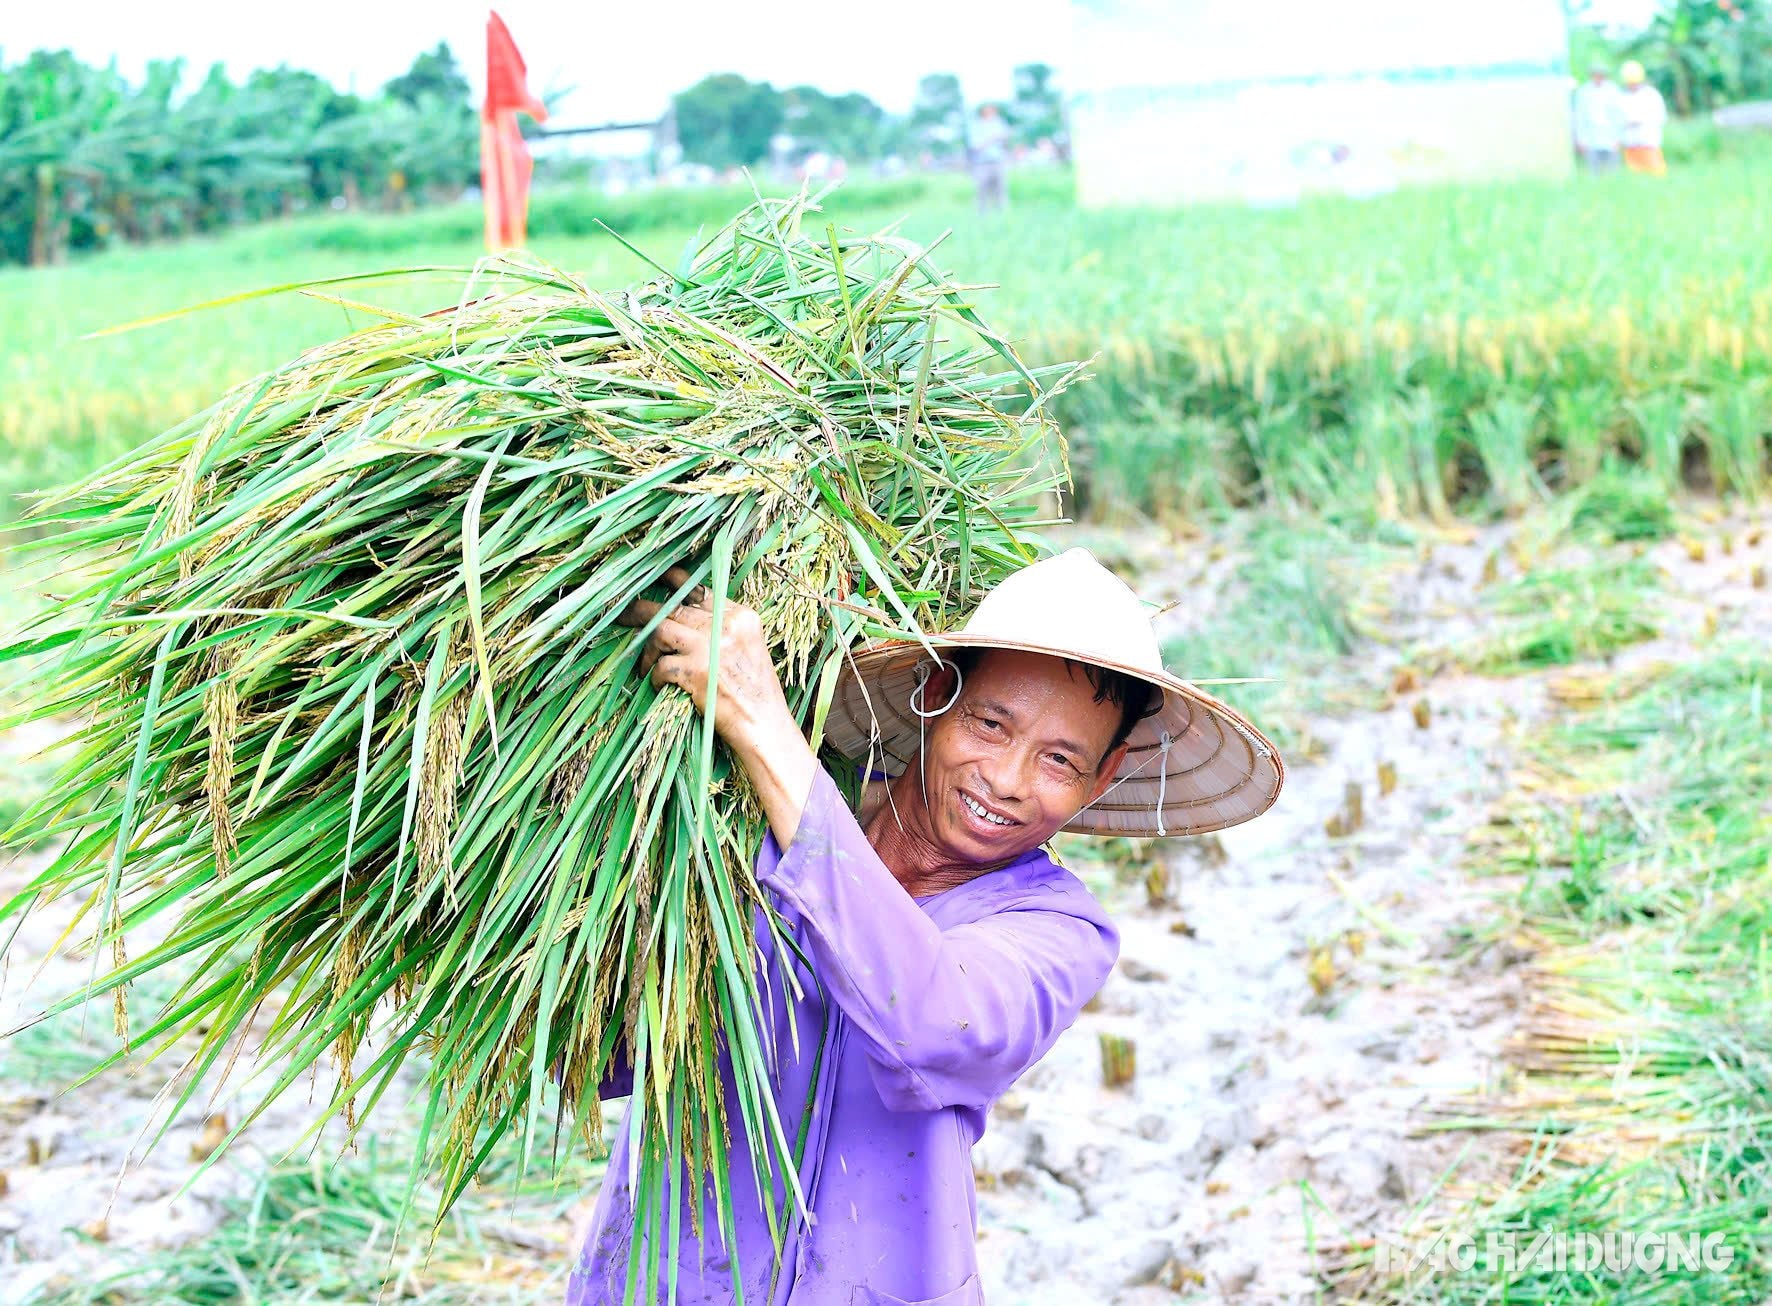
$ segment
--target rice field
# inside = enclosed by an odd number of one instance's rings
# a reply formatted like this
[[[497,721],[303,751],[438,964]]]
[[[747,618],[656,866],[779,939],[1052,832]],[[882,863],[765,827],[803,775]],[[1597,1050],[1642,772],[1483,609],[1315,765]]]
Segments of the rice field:
[[[1772,167],[1727,160],[1687,166],[1663,184],[1623,175],[1581,183],[1416,190],[1366,201],[1318,199],[1286,211],[1077,212],[1057,175],[1027,179],[1004,218],[981,224],[959,179],[855,186],[830,201],[834,220],[863,228],[894,222],[920,240],[950,231],[939,260],[991,285],[990,310],[1036,363],[1096,355],[1095,380],[1065,399],[1084,502],[1095,513],[1195,517],[1255,503],[1304,506],[1345,515],[1445,514],[1462,503],[1514,515],[1558,489],[1591,481],[1611,456],[1644,466],[1669,488],[1683,483],[1751,496],[1765,492],[1772,369],[1772,258],[1758,220],[1772,194]],[[410,218],[301,219],[205,241],[107,254],[65,269],[0,273],[0,493],[11,495],[72,476],[200,407],[222,390],[363,318],[344,304],[292,297],[260,300],[123,335],[83,341],[83,334],[258,286],[407,265],[471,267],[479,253],[472,211]],[[601,208],[653,259],[672,266],[711,210],[669,196],[617,206],[570,194],[553,198],[532,242],[536,254],[599,285],[622,285],[641,274],[641,259],[593,226]],[[460,297],[462,278],[434,272],[412,281],[354,286],[337,296],[426,309]]]

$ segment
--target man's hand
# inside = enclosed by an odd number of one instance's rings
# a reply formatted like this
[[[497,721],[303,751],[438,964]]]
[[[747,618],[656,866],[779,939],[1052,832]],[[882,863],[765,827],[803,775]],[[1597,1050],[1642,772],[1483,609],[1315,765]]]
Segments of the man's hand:
[[[782,721],[792,722],[781,684],[771,661],[758,614],[748,607],[730,600],[724,605],[720,646],[718,695],[714,727],[728,745],[741,752],[760,735],[779,730]],[[707,712],[713,625],[710,596],[706,586],[696,586],[646,640],[640,666],[655,686],[675,685],[689,693],[698,711]],[[640,627],[650,621],[663,605],[638,598],[616,619],[625,626]],[[667,569],[662,579],[675,588],[689,579],[683,567]]]
[[[790,710],[766,644],[758,613],[730,600],[723,607],[714,728],[743,764],[757,791],[780,847],[787,848],[798,826],[818,763]],[[640,667],[656,686],[675,684],[690,694],[699,712],[707,710],[712,613],[705,585],[688,592],[682,604],[660,623],[646,642]],[[638,598],[616,619],[625,626],[640,627],[648,623],[663,605]],[[674,566],[662,578],[675,588],[688,580],[687,570]]]

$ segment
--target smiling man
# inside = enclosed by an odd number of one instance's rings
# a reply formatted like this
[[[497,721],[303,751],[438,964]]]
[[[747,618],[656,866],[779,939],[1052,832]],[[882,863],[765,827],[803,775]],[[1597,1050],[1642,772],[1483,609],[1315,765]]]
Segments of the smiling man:
[[[1220,829],[1261,814],[1278,796],[1284,769],[1272,746],[1238,713],[1164,670],[1147,611],[1130,589],[1084,550],[1074,549],[1019,570],[992,590],[963,629],[930,636],[939,664],[922,641],[886,641],[856,651],[839,683],[826,731],[841,753],[882,758],[889,769],[852,814],[790,713],[754,611],[728,604],[722,630],[716,726],[758,792],[770,827],[755,872],[797,948],[798,993],[772,983],[764,1029],[775,1037],[776,1108],[788,1137],[806,1139],[799,1181],[813,1218],[791,1224],[779,1275],[772,1275],[770,1211],[788,1200],[780,1182],[767,1203],[750,1176],[750,1140],[729,1112],[736,1249],[721,1245],[710,1185],[685,1195],[679,1239],[636,1249],[624,1128],[568,1291],[569,1306],[622,1302],[630,1269],[656,1254],[661,1284],[675,1274],[679,1303],[778,1302],[800,1306],[973,1306],[980,1302],[971,1147],[983,1133],[989,1106],[1051,1047],[1105,980],[1118,954],[1118,936],[1099,902],[1042,847],[1057,833],[1175,835]],[[679,685],[706,712],[711,613],[694,592],[650,636],[641,664],[654,683]],[[658,606],[641,600],[622,617],[631,626],[648,623]],[[620,1071],[602,1086],[607,1097],[632,1090]],[[758,929],[760,966],[774,966],[766,930]]]

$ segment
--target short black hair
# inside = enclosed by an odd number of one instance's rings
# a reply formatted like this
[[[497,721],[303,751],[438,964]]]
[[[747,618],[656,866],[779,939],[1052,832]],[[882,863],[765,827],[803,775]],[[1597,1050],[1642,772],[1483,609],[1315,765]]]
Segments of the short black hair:
[[[1144,679],[1091,663],[1062,657],[1066,669],[1081,666],[1094,690],[1094,702],[1105,701],[1122,709],[1120,721],[1098,764],[1126,740],[1137,723],[1161,710],[1162,694],[1157,687]],[[957,666],[963,679],[972,672],[988,649],[976,646],[963,646],[944,651],[945,660]]]

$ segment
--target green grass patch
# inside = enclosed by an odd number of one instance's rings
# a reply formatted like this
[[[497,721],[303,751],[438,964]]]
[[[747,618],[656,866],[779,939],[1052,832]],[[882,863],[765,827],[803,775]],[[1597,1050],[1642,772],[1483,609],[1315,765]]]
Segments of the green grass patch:
[[[1546,1304],[1609,1303],[1679,1306],[1761,1302],[1772,1286],[1767,1219],[1772,1207],[1772,1180],[1764,1161],[1772,1152],[1772,1128],[1749,1119],[1738,1129],[1720,1128],[1704,1147],[1651,1159],[1616,1157],[1596,1162],[1570,1161],[1571,1149],[1550,1129],[1540,1136],[1505,1194],[1482,1207],[1475,1221],[1458,1226],[1454,1240],[1469,1238],[1477,1261],[1470,1270],[1424,1268],[1373,1300],[1460,1306],[1494,1303]],[[1602,1260],[1608,1239],[1619,1248],[1627,1231],[1635,1242],[1646,1233],[1663,1238],[1661,1268],[1607,1267]],[[1539,1234],[1559,1236],[1572,1256],[1592,1256],[1599,1264],[1576,1269],[1555,1264],[1550,1246],[1536,1258],[1528,1253]],[[1516,1248],[1517,1262],[1509,1267],[1501,1256],[1483,1260],[1492,1240]],[[1678,1259],[1667,1260],[1667,1239],[1677,1239]],[[1598,1240],[1591,1252],[1576,1245],[1584,1235]],[[1761,1110],[1772,1110],[1772,1094],[1756,1101]]]
[[[1508,805],[1509,844],[1486,855],[1521,877],[1506,923],[1538,942],[1531,997],[1512,1056],[1520,1073],[1511,1091],[1467,1127],[1518,1134],[1530,1143],[1508,1184],[1424,1221],[1409,1233],[1418,1240],[1449,1232],[1483,1243],[1490,1232],[1552,1230],[1566,1235],[1636,1233],[1721,1235],[1728,1263],[1657,1272],[1522,1270],[1512,1274],[1419,1274],[1392,1281],[1379,1299],[1397,1302],[1760,1302],[1772,1288],[1772,969],[1772,815],[1766,805],[1772,762],[1764,746],[1772,665],[1762,648],[1737,646],[1651,679],[1635,692],[1534,732],[1527,758],[1536,773],[1557,780]]]
[[[1659,630],[1651,618],[1658,584],[1656,569],[1644,558],[1601,558],[1591,562],[1534,570],[1495,585],[1485,596],[1485,607],[1499,619],[1499,630],[1482,638],[1461,660],[1472,670],[1501,676],[1602,657],[1623,647],[1654,637]]]
[[[1541,769],[1566,775],[1555,806],[1539,809],[1543,818],[1522,861],[1526,912],[1544,928],[1557,921],[1578,936],[1597,926],[1660,920],[1705,926],[1700,907],[1766,867],[1772,851],[1772,815],[1765,809],[1765,795],[1772,790],[1772,765],[1764,745],[1772,667],[1761,651],[1740,649],[1668,671],[1630,697],[1546,728],[1531,744]]]
[[[578,1164],[565,1184],[520,1183],[511,1175],[512,1158],[502,1153],[488,1165],[492,1181],[450,1212],[431,1243],[426,1230],[400,1221],[406,1178],[405,1143],[388,1143],[371,1136],[359,1153],[330,1164],[318,1156],[269,1164],[259,1172],[247,1194],[227,1201],[220,1222],[211,1234],[169,1249],[117,1255],[113,1271],[83,1281],[57,1280],[29,1300],[33,1306],[219,1306],[223,1303],[361,1303],[390,1298],[431,1306],[534,1302],[561,1297],[576,1247],[548,1251],[547,1241],[565,1235],[564,1210],[594,1188],[601,1166]],[[501,1230],[517,1230],[516,1240],[500,1236]]]
[[[1674,503],[1664,487],[1644,470],[1614,462],[1598,477],[1576,490],[1568,500],[1567,520],[1569,530],[1576,535],[1592,537],[1607,543],[1650,541],[1671,537],[1675,529]]]

